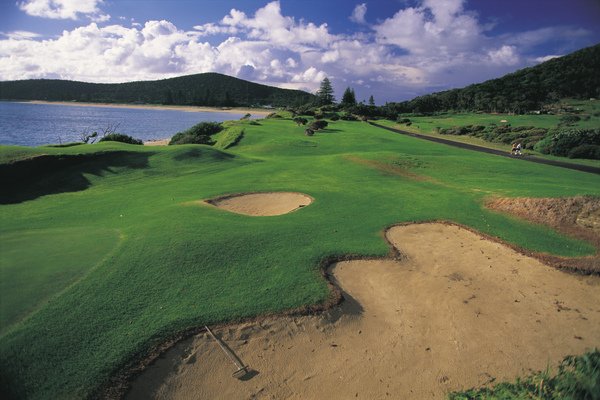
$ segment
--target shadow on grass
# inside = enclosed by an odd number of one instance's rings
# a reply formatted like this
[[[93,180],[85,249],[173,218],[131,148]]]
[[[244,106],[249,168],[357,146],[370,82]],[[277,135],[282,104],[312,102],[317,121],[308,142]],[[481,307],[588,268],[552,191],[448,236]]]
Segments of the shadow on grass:
[[[44,155],[0,165],[0,185],[3,189],[0,195],[0,204],[13,204],[35,199],[45,195],[86,190],[90,185],[90,181],[83,174],[91,174],[102,177],[105,173],[116,173],[111,168],[120,168],[143,169],[148,167],[148,159],[153,153],[143,152],[113,151],[99,153],[72,155]]]

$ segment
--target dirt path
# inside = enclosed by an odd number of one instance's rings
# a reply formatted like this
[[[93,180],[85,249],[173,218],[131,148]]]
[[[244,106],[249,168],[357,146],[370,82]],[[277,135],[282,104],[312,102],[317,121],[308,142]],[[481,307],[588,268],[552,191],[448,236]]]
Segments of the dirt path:
[[[419,134],[401,130],[385,126],[369,121],[368,123],[371,125],[397,133],[452,146],[465,149],[516,159],[565,168],[596,174],[600,174],[600,168],[586,165],[575,164],[561,161],[546,159],[528,155],[516,156],[503,151],[475,145]]]
[[[340,262],[332,268],[336,283],[343,289],[346,300],[341,306],[319,316],[273,318],[214,330],[254,372],[245,381],[231,378],[235,368],[205,333],[176,345],[149,367],[133,384],[128,399],[267,399],[335,399],[366,398],[370,399],[403,398],[420,399],[443,398],[447,392],[516,377],[531,369],[538,370],[555,364],[567,354],[580,353],[600,344],[600,277],[570,275],[546,266],[534,259],[525,257],[500,244],[489,241],[463,228],[440,224],[420,224],[394,227],[387,234],[389,240],[409,257],[405,262],[386,260]]]

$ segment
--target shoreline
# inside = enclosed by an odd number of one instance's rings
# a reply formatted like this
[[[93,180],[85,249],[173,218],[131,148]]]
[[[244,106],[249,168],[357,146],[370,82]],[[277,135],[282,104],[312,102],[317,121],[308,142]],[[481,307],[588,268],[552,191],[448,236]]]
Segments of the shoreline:
[[[270,114],[273,110],[260,109],[245,107],[235,107],[223,109],[217,107],[197,106],[158,105],[146,104],[134,104],[112,103],[85,103],[81,102],[53,101],[30,100],[32,101],[16,101],[16,103],[29,104],[60,105],[86,107],[126,108],[135,109],[164,110],[168,110],[190,112],[217,112],[237,114],[243,114],[248,113],[263,116]]]

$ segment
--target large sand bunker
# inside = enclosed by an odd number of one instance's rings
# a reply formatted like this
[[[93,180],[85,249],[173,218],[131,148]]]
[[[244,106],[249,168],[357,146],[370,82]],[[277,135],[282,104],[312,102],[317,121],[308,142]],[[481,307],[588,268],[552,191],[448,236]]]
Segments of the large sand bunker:
[[[597,250],[595,255],[576,258],[565,258],[548,255],[541,256],[545,263],[557,267],[589,273],[600,273],[600,197],[588,196],[578,196],[562,198],[498,198],[490,200],[486,205],[491,209],[512,214],[518,217],[537,223],[548,225],[565,234],[588,242],[595,246]]]
[[[264,193],[253,193],[232,195],[220,197],[215,199],[207,200],[208,203],[220,208],[236,213],[254,216],[272,216],[285,214],[306,206],[312,203],[312,198],[302,193],[290,192],[266,192]]]
[[[387,232],[388,240],[408,256],[405,261],[379,260],[341,262],[331,267],[335,282],[344,292],[345,300],[341,306],[317,316],[275,317],[214,330],[254,372],[242,381],[230,376],[236,370],[214,341],[204,333],[182,342],[164,354],[135,381],[129,394],[130,399],[244,399],[259,398],[296,399],[403,398],[420,399],[443,398],[447,392],[516,377],[532,370],[541,370],[556,363],[568,354],[575,354],[600,345],[600,277],[573,275],[559,271],[460,227],[440,224],[420,224],[394,227]]]

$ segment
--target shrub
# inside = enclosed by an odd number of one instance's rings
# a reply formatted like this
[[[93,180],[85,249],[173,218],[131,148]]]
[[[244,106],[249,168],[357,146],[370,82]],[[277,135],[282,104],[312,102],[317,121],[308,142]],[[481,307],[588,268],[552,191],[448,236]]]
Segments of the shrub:
[[[347,121],[357,121],[357,117],[350,113],[343,113],[340,117],[340,119]]]
[[[298,126],[305,125],[309,122],[308,121],[306,118],[300,117],[295,117],[293,120]]]
[[[535,149],[545,154],[549,154],[559,156],[567,156],[572,149],[584,145],[597,145],[600,141],[600,129],[572,129],[554,130],[548,133],[547,136],[536,144]]]
[[[328,126],[328,125],[327,121],[323,120],[315,120],[310,124],[309,128],[314,131],[319,131],[317,130],[323,129]]]
[[[570,158],[580,158],[600,160],[600,145],[588,144],[575,147],[569,151],[568,156]]]
[[[410,122],[412,121],[408,118],[398,118],[397,122],[403,124],[405,124]]]
[[[282,116],[275,112],[269,114],[264,118],[269,119],[278,119],[282,118]]]
[[[335,114],[333,114],[329,119],[332,121],[338,121],[340,119],[339,115]]]
[[[209,136],[203,135],[194,135],[187,133],[180,132],[173,136],[170,141],[168,145],[194,144],[200,144],[211,145],[215,143]]]
[[[246,113],[243,117],[239,118],[242,120],[246,120],[251,118],[251,114],[250,113]]]
[[[204,144],[211,145],[215,143],[210,136],[220,132],[223,128],[222,123],[212,122],[201,122],[182,132],[176,134],[170,139],[169,145],[186,144]]]
[[[100,142],[112,141],[125,143],[130,144],[138,145],[142,145],[144,143],[140,140],[124,134],[115,133],[111,133],[101,138],[99,141]]]
[[[308,127],[305,131],[305,135],[308,136],[313,136],[315,132],[313,132],[315,131],[309,128]]]
[[[555,375],[551,375],[549,370],[532,374],[523,378],[518,378],[515,383],[507,382],[502,382],[490,387],[485,387],[458,392],[448,394],[448,400],[487,399],[538,399],[542,400],[587,399],[598,399],[600,391],[600,352],[596,349],[579,356],[566,356],[559,365]]]
[[[324,117],[325,116],[321,113],[316,114],[314,115],[314,119],[319,120],[323,119]]]
[[[182,132],[185,133],[189,133],[195,135],[203,135],[210,136],[219,132],[223,129],[222,124],[217,122],[201,122]]]
[[[581,120],[582,119],[578,116],[574,115],[565,115],[561,117],[560,118],[560,124],[563,125],[571,125]]]

